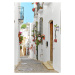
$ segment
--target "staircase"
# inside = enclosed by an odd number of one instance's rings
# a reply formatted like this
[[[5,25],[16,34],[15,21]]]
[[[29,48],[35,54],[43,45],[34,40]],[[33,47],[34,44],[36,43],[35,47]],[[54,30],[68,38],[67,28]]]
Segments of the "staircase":
[[[53,66],[52,61],[46,61],[48,62],[43,62],[43,65],[49,70],[54,70]]]

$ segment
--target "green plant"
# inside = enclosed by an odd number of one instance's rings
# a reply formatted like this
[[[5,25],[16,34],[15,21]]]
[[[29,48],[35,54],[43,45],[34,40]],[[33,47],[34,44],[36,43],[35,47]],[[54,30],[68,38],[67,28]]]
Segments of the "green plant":
[[[44,7],[40,6],[41,9]]]
[[[41,35],[37,34],[36,37],[35,43],[37,46],[42,42]],[[40,36],[40,40],[38,39]]]
[[[23,36],[20,36],[19,38],[19,42],[21,45],[23,38]]]
[[[26,24],[23,24],[21,27],[21,29],[25,29],[27,27]]]
[[[57,27],[57,23],[56,25],[53,26],[56,27]]]
[[[34,32],[34,30],[31,31]]]

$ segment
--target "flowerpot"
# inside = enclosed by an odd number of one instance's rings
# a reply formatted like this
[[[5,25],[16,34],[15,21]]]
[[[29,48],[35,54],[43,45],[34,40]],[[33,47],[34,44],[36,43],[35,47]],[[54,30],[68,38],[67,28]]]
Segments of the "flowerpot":
[[[18,36],[19,37],[20,37],[19,33]]]
[[[36,6],[38,3],[39,2],[36,2]]]
[[[57,42],[57,39],[54,39],[54,42]]]
[[[40,9],[43,9],[41,6]]]
[[[32,10],[34,13],[35,9],[35,8],[33,8]]]
[[[43,37],[43,40],[45,40],[45,37]]]

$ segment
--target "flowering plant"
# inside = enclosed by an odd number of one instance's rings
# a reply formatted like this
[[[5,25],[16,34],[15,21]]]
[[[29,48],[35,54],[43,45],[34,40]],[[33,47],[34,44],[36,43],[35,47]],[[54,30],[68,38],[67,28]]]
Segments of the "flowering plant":
[[[19,31],[18,36],[19,38],[22,33],[22,32]]]
[[[18,35],[19,39],[19,44],[21,44],[23,39],[23,36],[21,36],[22,32],[19,31]]]
[[[38,37],[41,37],[40,33],[39,35],[38,33]]]
[[[44,33],[43,35],[42,33],[41,37],[45,37]]]
[[[20,36],[19,39],[19,44],[21,44],[23,39],[23,36]]]
[[[34,38],[32,41],[34,42]]]
[[[32,10],[34,13],[35,9],[35,8],[33,8]]]
[[[39,2],[34,3],[37,5],[38,3]]]
[[[42,42],[42,40],[38,38],[37,38],[35,40],[35,44],[38,45],[40,45],[38,44]]]
[[[43,33],[41,36],[43,39],[44,41],[45,39],[45,35]]]

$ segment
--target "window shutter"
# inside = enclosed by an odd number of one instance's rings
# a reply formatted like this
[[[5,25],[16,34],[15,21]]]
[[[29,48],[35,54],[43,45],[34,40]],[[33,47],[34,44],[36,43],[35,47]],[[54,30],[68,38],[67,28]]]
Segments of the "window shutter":
[[[40,34],[43,34],[43,18],[40,18]],[[43,41],[42,39],[42,43],[43,45]]]

